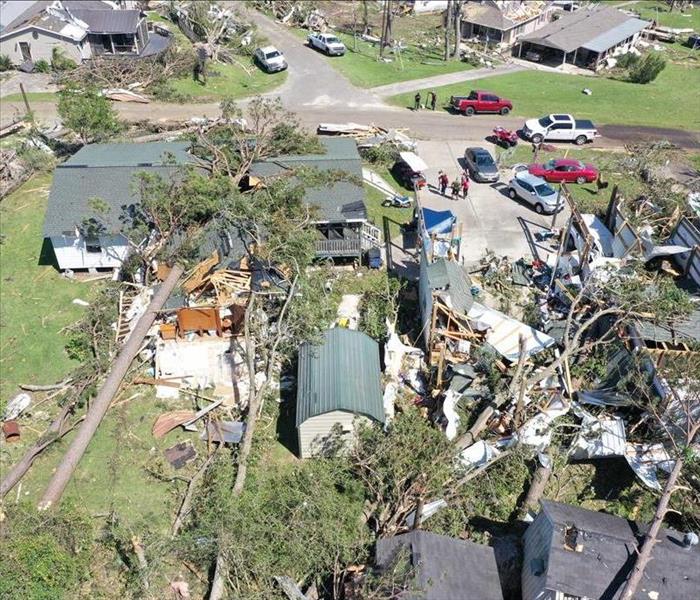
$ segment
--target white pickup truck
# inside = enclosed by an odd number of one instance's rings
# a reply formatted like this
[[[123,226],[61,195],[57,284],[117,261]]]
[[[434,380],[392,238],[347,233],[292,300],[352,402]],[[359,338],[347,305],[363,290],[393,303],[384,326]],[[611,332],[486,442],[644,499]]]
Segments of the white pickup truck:
[[[308,42],[309,46],[318,50],[330,56],[341,56],[345,54],[346,48],[344,44],[334,35],[326,33],[311,33],[308,37]]]
[[[531,119],[526,121],[522,131],[525,138],[537,144],[546,141],[572,141],[580,146],[600,136],[591,120],[576,120],[571,114],[551,114],[538,119]]]

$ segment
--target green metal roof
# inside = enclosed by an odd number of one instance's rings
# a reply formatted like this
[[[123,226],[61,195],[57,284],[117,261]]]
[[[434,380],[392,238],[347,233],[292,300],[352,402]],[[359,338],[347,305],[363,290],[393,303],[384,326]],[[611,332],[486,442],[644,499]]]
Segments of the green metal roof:
[[[379,352],[378,343],[362,332],[341,328],[334,328],[324,332],[324,341],[319,347],[306,343],[302,344],[299,351],[297,391],[296,423],[297,427],[310,418],[333,411],[338,410],[364,415],[382,423],[384,422],[383,398],[381,389]]]
[[[55,170],[44,222],[44,237],[72,234],[86,219],[95,218],[105,227],[105,233],[116,233],[122,230],[130,212],[136,211],[141,199],[134,189],[134,176],[140,172],[155,173],[167,178],[174,175],[179,166],[193,160],[186,151],[190,144],[186,142],[157,142],[140,144],[96,144],[85,146]],[[104,206],[97,207],[96,199],[101,200]]]
[[[430,287],[433,290],[443,290],[448,291],[453,308],[464,314],[468,312],[473,303],[473,297],[471,291],[471,281],[468,274],[460,264],[441,258],[427,266],[427,274]]]
[[[302,166],[317,169],[321,171],[343,171],[356,178],[359,182],[347,181],[340,181],[320,187],[307,189],[305,197],[306,202],[318,209],[317,219],[321,221],[334,222],[342,222],[350,220],[365,220],[367,216],[364,188],[362,184],[362,169],[361,160],[354,140],[350,138],[333,138],[323,137],[319,139],[326,150],[326,154],[298,155],[284,155],[254,163],[250,170],[251,175],[262,178],[271,177]]]

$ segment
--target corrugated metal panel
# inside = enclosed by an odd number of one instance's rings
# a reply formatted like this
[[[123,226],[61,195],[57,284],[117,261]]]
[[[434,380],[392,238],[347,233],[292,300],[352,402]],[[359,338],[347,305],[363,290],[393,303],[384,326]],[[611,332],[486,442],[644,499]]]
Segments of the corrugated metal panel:
[[[583,45],[582,47],[600,53],[605,51],[611,48],[649,26],[649,22],[634,18],[630,18],[629,20],[598,36]]]
[[[683,217],[679,222],[667,243],[670,245],[677,245],[691,247],[700,246],[700,232],[687,217]],[[692,252],[692,261],[689,267],[688,262],[691,258],[691,252],[674,255],[675,260],[684,271],[687,270],[688,276],[698,285],[700,285],[700,251]]]
[[[378,344],[371,338],[362,332],[339,328],[335,328],[325,331],[323,342],[319,347],[306,343],[301,346],[299,352],[296,423],[297,427],[310,418],[336,410],[343,410],[352,413],[365,415],[383,423],[384,415],[380,376],[380,368]]]

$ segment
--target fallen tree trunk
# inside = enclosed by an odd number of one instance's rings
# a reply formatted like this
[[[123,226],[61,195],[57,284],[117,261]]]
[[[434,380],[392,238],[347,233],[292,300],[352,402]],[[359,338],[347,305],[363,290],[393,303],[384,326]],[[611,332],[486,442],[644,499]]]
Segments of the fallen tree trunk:
[[[531,508],[535,510],[537,506],[552,473],[552,460],[549,455],[546,461],[546,465],[540,462],[536,470],[522,506],[518,513],[518,518],[521,520],[527,516]]]
[[[55,384],[47,385],[41,385],[19,384],[19,388],[26,391],[38,392],[39,391],[52,391],[63,388],[67,387],[71,383],[71,379],[67,379],[63,381]]]
[[[18,483],[31,467],[36,457],[54,442],[60,439],[68,433],[73,430],[76,425],[83,420],[83,417],[71,426],[65,429],[62,428],[75,403],[73,402],[65,405],[59,414],[54,420],[44,434],[37,441],[14,466],[0,483],[0,500]]]
[[[183,267],[176,264],[154,296],[146,311],[140,318],[113,364],[111,370],[91,406],[81,427],[51,479],[38,506],[39,510],[46,510],[57,504],[60,500],[65,489],[85,451],[118,390],[123,379],[131,363],[141,349],[141,345],[157,315],[158,311],[162,308],[184,271]]]

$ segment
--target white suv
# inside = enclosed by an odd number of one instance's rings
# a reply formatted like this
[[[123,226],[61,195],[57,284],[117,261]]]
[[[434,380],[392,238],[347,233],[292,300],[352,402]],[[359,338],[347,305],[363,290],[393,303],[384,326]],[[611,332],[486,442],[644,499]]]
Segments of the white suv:
[[[526,171],[522,171],[515,174],[509,184],[508,195],[513,199],[520,198],[532,205],[537,213],[552,213],[561,209],[563,205],[563,201],[557,206],[558,193],[544,179],[530,174]]]

